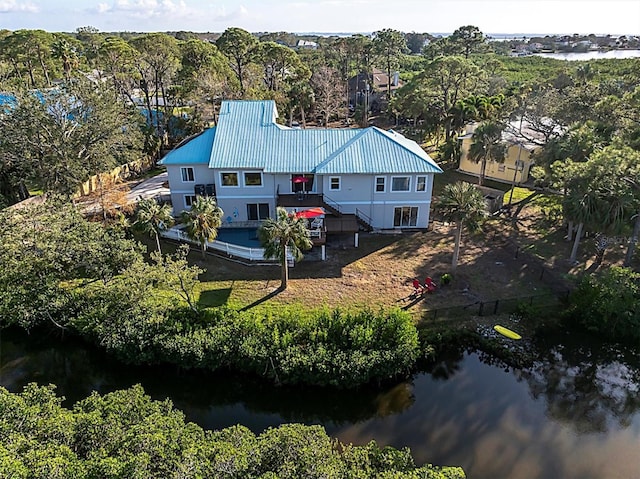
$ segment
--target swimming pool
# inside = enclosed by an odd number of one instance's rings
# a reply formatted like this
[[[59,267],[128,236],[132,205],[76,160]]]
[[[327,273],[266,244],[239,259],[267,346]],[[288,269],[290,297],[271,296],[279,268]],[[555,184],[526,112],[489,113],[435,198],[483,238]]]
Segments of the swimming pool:
[[[261,248],[262,246],[257,236],[257,228],[220,228],[218,231],[217,240],[231,244],[251,248]]]

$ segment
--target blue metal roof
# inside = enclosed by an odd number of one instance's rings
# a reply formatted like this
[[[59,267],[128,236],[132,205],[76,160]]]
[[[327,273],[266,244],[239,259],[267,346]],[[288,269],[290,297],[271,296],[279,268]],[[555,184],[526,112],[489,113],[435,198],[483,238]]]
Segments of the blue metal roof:
[[[17,100],[15,96],[7,93],[0,92],[0,110],[5,111],[3,112],[8,112],[16,106]]]
[[[171,151],[160,160],[159,164],[164,165],[199,164],[208,164],[213,142],[216,135],[216,126],[205,130],[200,134],[181,145]]]
[[[387,132],[374,127],[363,129],[291,129],[276,124],[277,113],[274,100],[264,101],[226,101],[222,103],[215,139],[212,145],[209,164],[210,168],[260,169],[268,173],[365,174],[410,173],[441,173],[441,169],[418,144],[393,131]]]

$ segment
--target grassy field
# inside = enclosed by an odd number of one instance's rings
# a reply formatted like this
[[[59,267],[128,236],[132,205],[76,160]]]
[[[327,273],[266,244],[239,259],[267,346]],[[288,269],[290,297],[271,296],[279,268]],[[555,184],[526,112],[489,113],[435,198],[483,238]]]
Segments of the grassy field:
[[[512,298],[547,293],[550,289],[539,279],[540,271],[528,267],[514,257],[515,249],[488,234],[465,239],[459,265],[450,284],[415,301],[407,299],[413,290],[411,283],[414,277],[423,281],[428,275],[439,283],[441,275],[449,271],[453,248],[453,229],[448,225],[438,224],[433,231],[392,234],[361,234],[360,247],[354,248],[352,236],[330,238],[327,248],[327,261],[304,260],[291,268],[289,286],[286,291],[278,292],[281,271],[278,265],[247,265],[211,254],[204,261],[196,248],[191,252],[189,260],[206,270],[201,276],[199,304],[204,307],[226,305],[235,309],[250,309],[266,312],[287,308],[311,309],[325,307],[386,309],[401,306],[420,318],[426,311],[505,298]],[[170,251],[176,245],[166,244],[164,251]],[[152,241],[145,239],[149,246],[153,247]]]

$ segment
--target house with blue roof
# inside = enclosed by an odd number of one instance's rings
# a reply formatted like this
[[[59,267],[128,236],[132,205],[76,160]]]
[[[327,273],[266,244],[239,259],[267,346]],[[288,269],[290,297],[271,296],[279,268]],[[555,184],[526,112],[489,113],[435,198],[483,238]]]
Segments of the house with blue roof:
[[[174,149],[160,161],[167,169],[173,207],[176,214],[190,207],[197,195],[215,196],[218,204],[223,210],[226,225],[257,226],[261,220],[274,216],[277,205],[300,210],[312,207],[323,207],[327,214],[325,220],[327,232],[357,232],[359,228],[378,229],[428,228],[434,175],[443,171],[420,146],[397,132],[371,127],[363,129],[293,129],[278,124],[275,101],[264,101],[224,101],[221,106],[218,124]]]

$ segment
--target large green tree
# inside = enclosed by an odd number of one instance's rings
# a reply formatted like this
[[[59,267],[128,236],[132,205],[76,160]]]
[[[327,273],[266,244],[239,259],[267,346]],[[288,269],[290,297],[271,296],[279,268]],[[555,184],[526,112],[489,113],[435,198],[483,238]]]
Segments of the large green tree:
[[[397,69],[400,63],[400,58],[408,49],[404,35],[399,31],[387,28],[374,33],[373,42],[373,51],[384,65],[387,75],[388,80],[387,87],[387,102],[391,97],[392,72]]]
[[[240,92],[243,97],[247,88],[246,79],[246,68],[254,61],[258,42],[257,38],[250,33],[240,28],[232,27],[226,30],[218,39],[216,44],[219,50],[229,59],[230,65],[237,77],[240,85]]]
[[[0,56],[11,64],[16,78],[20,78],[23,87],[38,88],[51,86],[51,51],[54,38],[53,34],[40,30],[22,30],[15,31],[0,40]]]
[[[468,58],[472,52],[480,50],[480,48],[486,41],[485,37],[478,27],[470,25],[460,27],[453,32],[451,39],[455,44],[459,45],[461,51],[465,58]]]
[[[182,213],[182,220],[185,224],[186,233],[189,238],[199,243],[201,247],[202,257],[204,260],[207,247],[207,242],[214,241],[217,236],[218,229],[222,223],[223,210],[217,204],[214,197],[197,196],[190,209]]]
[[[93,175],[110,170],[116,166],[142,157],[142,137],[140,129],[140,116],[132,107],[113,102],[113,94],[106,85],[78,80],[41,93],[25,92],[17,94],[17,105],[8,113],[0,116],[0,129],[4,133],[0,145],[0,160],[4,164],[21,164],[19,173],[25,174],[30,182],[48,192],[54,192],[71,197],[77,191],[80,184]]]
[[[416,75],[402,91],[402,95],[413,94],[411,109],[426,111],[430,112],[430,116],[444,129],[446,142],[450,139],[455,131],[453,119],[449,113],[459,100],[469,97],[473,93],[482,90],[484,77],[479,67],[463,57],[450,56],[452,57],[440,57],[430,62],[420,74]]]
[[[144,96],[145,104],[150,116],[149,117],[150,122],[155,123],[157,137],[162,137],[163,131],[172,134],[170,130],[171,124],[170,120],[173,115],[173,110],[176,105],[176,96],[171,94],[171,88],[180,65],[180,52],[177,40],[172,36],[162,33],[152,33],[143,35],[133,39],[130,43],[137,51],[135,66],[141,80],[139,86]],[[161,117],[160,111],[164,112]]]
[[[232,98],[239,88],[237,80],[226,59],[214,44],[197,39],[192,39],[181,44],[180,48],[182,56],[180,69],[177,80],[179,84],[182,97],[185,102],[193,105],[193,112],[194,116],[202,115],[205,119],[215,119],[216,108],[223,98]]]
[[[638,200],[634,186],[634,182],[640,163],[640,153],[627,147],[611,145],[593,154],[585,163],[569,163],[564,174],[566,178],[566,193],[563,204],[566,217],[575,222],[578,226],[570,258],[571,263],[576,261],[579,243],[584,229],[601,234],[604,240],[611,235],[620,235],[631,230],[633,215],[637,212]],[[596,261],[601,264],[608,241],[600,241]],[[554,168],[561,168],[563,164],[558,164]]]
[[[100,223],[86,221],[72,205],[48,200],[44,204],[3,210],[0,214],[0,220],[4,226],[0,231],[0,313],[2,325],[19,324],[27,329],[41,323],[64,325],[70,317],[74,316],[76,306],[73,300],[73,288],[82,289],[85,285],[98,280],[106,283],[142,257],[136,243],[126,238],[124,232],[118,228],[104,226]]]
[[[298,71],[306,67],[300,60],[296,52],[289,47],[273,42],[260,42],[256,48],[255,57],[255,61],[262,63],[264,83],[267,89],[273,91],[277,91],[281,89],[287,76],[292,76],[299,75]]]
[[[477,231],[487,215],[487,207],[483,196],[479,189],[474,185],[466,182],[457,182],[452,184],[447,184],[438,198],[435,208],[439,215],[445,220],[452,222],[456,224],[455,240],[454,251],[451,266],[453,271],[457,268],[461,242],[462,234],[465,228],[471,231]]]
[[[270,218],[263,222],[258,231],[258,235],[264,248],[264,255],[265,259],[277,259],[281,265],[281,283],[280,290],[286,290],[288,283],[288,258],[290,254],[295,261],[300,261],[303,256],[303,251],[312,247],[309,231],[307,227],[306,220],[298,217],[294,214],[290,214],[283,208],[278,208],[276,214],[276,218]]]

